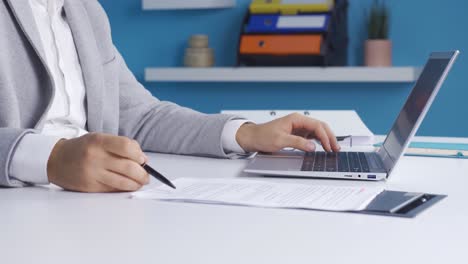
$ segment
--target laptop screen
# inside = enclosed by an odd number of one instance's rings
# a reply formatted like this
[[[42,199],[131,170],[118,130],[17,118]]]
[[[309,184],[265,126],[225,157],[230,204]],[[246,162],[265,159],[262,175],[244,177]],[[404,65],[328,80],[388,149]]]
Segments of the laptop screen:
[[[447,53],[433,53],[423,70],[418,80],[401,111],[394,124],[383,145],[394,164],[399,158],[400,158],[408,141],[414,134],[419,125],[420,120],[422,120],[446,75],[451,65],[452,58],[458,54],[458,52],[451,52]]]

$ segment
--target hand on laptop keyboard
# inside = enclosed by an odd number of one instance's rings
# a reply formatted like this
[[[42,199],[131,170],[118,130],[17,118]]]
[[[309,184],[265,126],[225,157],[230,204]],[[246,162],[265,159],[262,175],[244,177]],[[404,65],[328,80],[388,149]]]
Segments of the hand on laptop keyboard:
[[[315,145],[310,139],[316,139],[321,143],[325,151],[330,152],[338,152],[340,148],[335,136],[327,124],[318,120],[307,117],[301,114],[295,113],[272,121],[264,124],[260,124],[246,123],[239,128],[236,135],[236,140],[243,149],[248,152],[275,152],[287,147],[290,147],[308,152],[315,150]]]

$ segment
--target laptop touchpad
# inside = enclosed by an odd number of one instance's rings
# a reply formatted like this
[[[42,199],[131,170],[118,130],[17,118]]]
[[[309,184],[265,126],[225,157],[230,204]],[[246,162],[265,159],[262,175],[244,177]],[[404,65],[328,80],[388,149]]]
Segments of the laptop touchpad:
[[[273,157],[263,156],[259,157],[257,156],[253,162],[248,165],[247,169],[254,170],[264,170],[287,171],[300,171],[301,167],[302,167],[303,157],[299,156],[295,157]]]

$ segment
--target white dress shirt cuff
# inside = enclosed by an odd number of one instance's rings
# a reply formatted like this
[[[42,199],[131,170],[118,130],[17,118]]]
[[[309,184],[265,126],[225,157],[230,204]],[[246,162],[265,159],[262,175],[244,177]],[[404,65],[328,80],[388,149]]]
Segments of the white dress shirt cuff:
[[[18,145],[14,154],[13,155],[9,170],[10,177],[26,183],[37,184],[48,184],[47,166],[48,160],[54,146],[62,137],[46,136],[38,134],[26,134],[21,140]]]
[[[249,122],[252,123],[252,121],[246,120],[232,120],[228,122],[227,122],[223,129],[222,134],[222,146],[225,152],[228,153],[233,153],[244,154],[246,153],[244,149],[239,145],[236,139],[236,135],[239,128],[244,124]]]

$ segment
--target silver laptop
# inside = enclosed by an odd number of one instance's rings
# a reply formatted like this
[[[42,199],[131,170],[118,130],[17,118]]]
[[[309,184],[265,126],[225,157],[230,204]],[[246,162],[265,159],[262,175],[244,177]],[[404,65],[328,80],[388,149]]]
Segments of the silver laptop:
[[[244,172],[255,174],[278,176],[311,177],[368,180],[380,180],[388,178],[406,149],[410,141],[415,134],[443,83],[460,51],[452,52],[440,52],[432,53],[421,74],[393,126],[380,149],[374,152],[341,152],[337,153],[315,152],[284,151],[276,153],[265,154],[259,153],[246,168]]]

